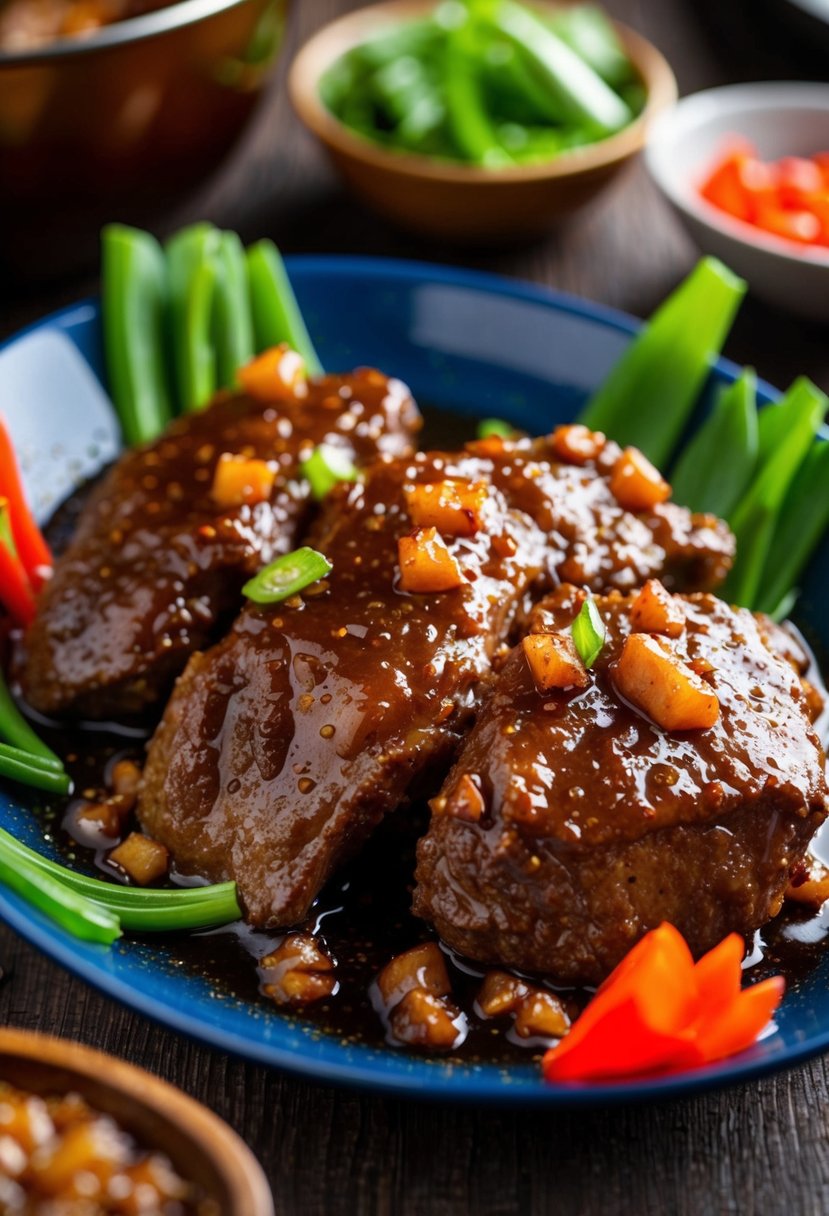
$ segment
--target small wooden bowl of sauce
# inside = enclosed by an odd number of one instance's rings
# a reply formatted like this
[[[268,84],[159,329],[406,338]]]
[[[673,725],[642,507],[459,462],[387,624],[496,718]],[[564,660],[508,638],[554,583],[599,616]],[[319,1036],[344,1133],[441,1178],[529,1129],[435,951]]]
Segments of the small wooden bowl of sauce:
[[[193,1216],[274,1216],[269,1186],[256,1159],[239,1137],[219,1118],[180,1091],[144,1071],[79,1044],[21,1031],[4,1029],[0,1031],[0,1147],[10,1160],[0,1160],[0,1176],[9,1193],[0,1199],[2,1211],[35,1211],[39,1202],[46,1204],[87,1194],[94,1210],[96,1187],[106,1185],[113,1196],[145,1186],[144,1198],[160,1178],[161,1191],[180,1195],[150,1210],[181,1212]],[[122,1151],[124,1166],[112,1178],[104,1164]],[[43,1142],[40,1160],[29,1132],[33,1127]],[[101,1172],[96,1171],[96,1144],[101,1144]],[[114,1203],[100,1211],[131,1211]],[[113,1150],[112,1140],[119,1142],[120,1150]]]

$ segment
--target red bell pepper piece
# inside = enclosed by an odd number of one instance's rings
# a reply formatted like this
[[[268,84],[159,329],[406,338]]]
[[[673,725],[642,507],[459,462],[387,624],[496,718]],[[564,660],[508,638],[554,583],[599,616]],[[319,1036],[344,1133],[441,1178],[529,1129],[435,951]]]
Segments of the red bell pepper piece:
[[[738,141],[728,149],[700,188],[701,195],[719,209],[735,217],[746,221],[750,220],[750,203],[743,178],[745,165],[756,156],[753,147],[744,141]]]
[[[814,244],[819,240],[821,233],[821,225],[817,217],[810,210],[787,210],[776,204],[764,204],[758,208],[755,225],[762,230],[800,244]]]
[[[781,206],[795,210],[804,209],[806,196],[821,190],[823,183],[821,169],[815,161],[801,157],[783,157],[776,165],[779,199]]]
[[[4,420],[0,415],[0,493],[8,500],[12,533],[19,560],[34,589],[38,590],[48,576],[53,564],[50,551],[27,504],[19,469],[11,438]]]
[[[708,1063],[749,1047],[764,1028],[783,996],[784,982],[778,976],[741,991],[742,940],[733,933],[695,964],[684,940],[674,927],[665,923],[642,938],[598,990],[594,998],[565,1037],[543,1057],[543,1071],[548,1080],[584,1081],[680,1070]]]
[[[0,542],[0,601],[14,620],[26,628],[34,617],[35,607],[34,598],[28,577],[20,561],[4,544]]]

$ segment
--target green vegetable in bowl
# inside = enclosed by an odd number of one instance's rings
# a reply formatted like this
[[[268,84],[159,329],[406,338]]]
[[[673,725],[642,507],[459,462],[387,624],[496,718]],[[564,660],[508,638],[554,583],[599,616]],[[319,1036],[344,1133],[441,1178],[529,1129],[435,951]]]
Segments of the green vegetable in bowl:
[[[389,148],[494,169],[550,160],[565,149],[591,143],[627,126],[644,106],[644,91],[610,21],[597,8],[586,4],[547,13],[514,0],[443,0],[428,18],[408,21],[353,48],[330,67],[320,80],[320,96],[327,108],[356,134]]]

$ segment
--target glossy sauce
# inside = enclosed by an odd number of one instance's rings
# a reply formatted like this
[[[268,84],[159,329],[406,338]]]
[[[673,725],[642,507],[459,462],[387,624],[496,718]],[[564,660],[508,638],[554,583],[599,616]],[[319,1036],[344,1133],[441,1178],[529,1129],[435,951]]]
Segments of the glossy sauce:
[[[370,989],[377,975],[392,957],[435,934],[411,913],[415,845],[427,823],[428,811],[424,805],[408,815],[387,818],[355,861],[336,876],[317,899],[303,928],[316,934],[327,953],[335,960],[339,985],[334,997],[307,1006],[300,1015],[273,1008],[260,993],[256,962],[280,943],[283,935],[258,932],[241,922],[209,932],[148,937],[155,947],[162,945],[169,958],[209,981],[216,990],[242,1001],[267,1003],[275,1016],[304,1021],[343,1041],[382,1046],[386,1032],[371,1002]],[[824,957],[823,939],[829,931],[829,908],[815,916],[788,904],[780,916],[756,935],[748,962],[753,977],[782,972],[791,990],[808,977]],[[448,955],[454,1000],[467,1016],[467,1035],[449,1059],[507,1064],[539,1057],[546,1043],[516,1040],[508,1020],[487,1021],[477,1016],[472,1007],[486,969]],[[71,733],[43,731],[51,745],[67,756],[77,792],[99,797],[106,785],[106,775],[114,760],[126,756],[140,759],[147,732],[96,727]],[[118,879],[104,858],[114,841],[99,842],[83,834],[79,847],[73,804],[57,799],[40,804],[44,826],[68,862],[91,873],[97,868]],[[49,536],[57,549],[70,533],[83,503],[82,490],[57,511]],[[469,431],[468,420],[460,418],[448,434],[444,412],[439,442],[456,443]],[[574,1010],[589,999],[589,990],[568,993]],[[425,443],[436,442],[436,436],[427,430]]]

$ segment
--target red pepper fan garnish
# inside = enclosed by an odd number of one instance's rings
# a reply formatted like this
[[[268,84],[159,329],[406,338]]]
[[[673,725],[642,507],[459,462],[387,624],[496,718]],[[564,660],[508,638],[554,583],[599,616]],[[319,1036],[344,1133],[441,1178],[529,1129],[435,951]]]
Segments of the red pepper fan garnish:
[[[592,1081],[685,1070],[713,1062],[748,1048],[765,1028],[783,996],[785,985],[783,977],[773,977],[741,990],[741,966],[745,945],[737,933],[728,936],[695,964],[685,940],[672,925],[664,923],[639,941],[606,980],[568,1034],[543,1057],[544,1078],[551,1081]]]
[[[49,576],[52,566],[51,553],[28,506],[12,441],[5,421],[0,416],[0,530],[0,601],[15,621],[24,626],[29,624],[34,614],[34,594]]]

